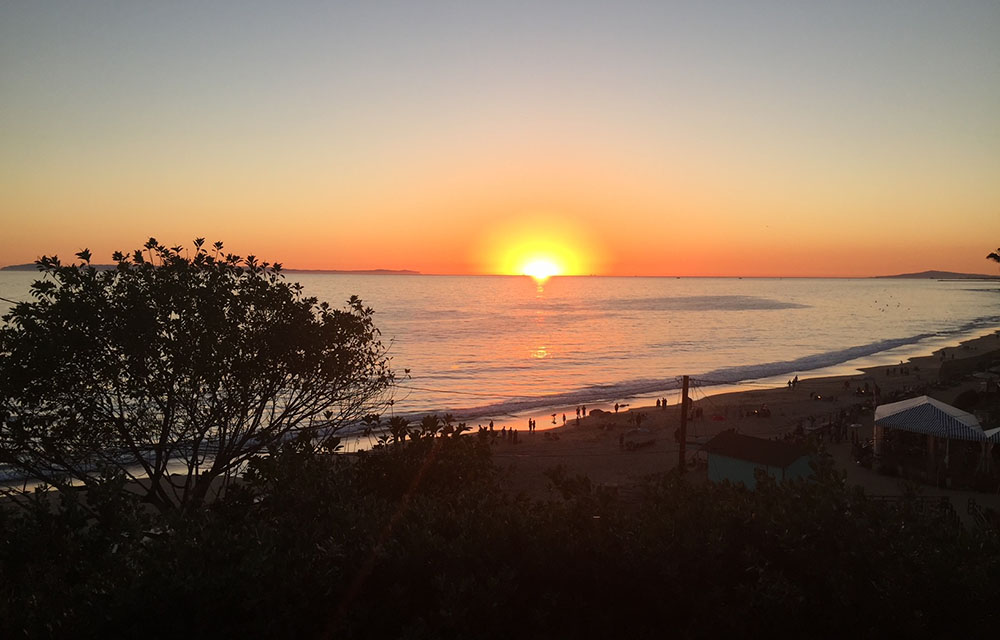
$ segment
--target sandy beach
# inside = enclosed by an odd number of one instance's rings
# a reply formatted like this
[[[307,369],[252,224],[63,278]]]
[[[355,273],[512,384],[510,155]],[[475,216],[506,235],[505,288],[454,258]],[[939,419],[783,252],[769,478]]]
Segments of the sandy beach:
[[[765,438],[781,437],[800,426],[824,425],[842,412],[851,413],[872,397],[857,393],[867,384],[870,392],[878,385],[882,403],[891,402],[895,396],[916,390],[949,404],[962,392],[979,384],[963,375],[983,362],[1000,359],[1000,331],[896,365],[866,368],[853,375],[800,379],[793,389],[785,385],[706,396],[700,388],[690,394],[701,417],[688,422],[687,458],[698,456],[699,445],[722,430],[731,429],[749,435]],[[524,425],[518,425],[518,444],[498,440],[494,450],[495,462],[509,470],[509,490],[537,497],[554,496],[546,471],[561,464],[569,474],[586,474],[594,484],[628,491],[628,487],[647,475],[669,470],[677,466],[679,446],[673,436],[680,423],[679,405],[665,407],[637,406],[614,412],[588,410],[589,416],[577,420],[568,412],[568,424],[529,434]],[[826,445],[838,468],[846,471],[848,482],[862,486],[870,495],[897,495],[903,492],[900,480],[858,466],[852,458],[850,442]],[[949,496],[960,515],[965,513],[970,496],[985,507],[1000,508],[1000,495],[951,490],[925,485],[921,490],[927,496]],[[620,448],[620,436],[634,427],[637,415],[656,443],[631,451]],[[862,438],[872,437],[873,413],[869,411],[858,415]],[[704,475],[704,471],[690,471],[692,480]]]

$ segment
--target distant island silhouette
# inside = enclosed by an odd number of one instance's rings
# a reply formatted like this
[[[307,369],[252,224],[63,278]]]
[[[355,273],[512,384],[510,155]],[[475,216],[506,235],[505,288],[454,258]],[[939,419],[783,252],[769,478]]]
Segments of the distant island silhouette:
[[[410,270],[373,269],[361,270],[335,270],[313,269],[299,269],[283,268],[282,271],[288,273],[307,273],[330,274],[373,275],[421,275],[420,271]],[[0,267],[0,271],[37,271],[36,263],[27,263]],[[117,265],[107,264],[93,264],[92,266],[99,270],[106,270],[116,268]]]
[[[918,279],[998,279],[998,276],[983,274],[975,274],[933,270],[920,272],[892,275],[875,276],[878,278]]]

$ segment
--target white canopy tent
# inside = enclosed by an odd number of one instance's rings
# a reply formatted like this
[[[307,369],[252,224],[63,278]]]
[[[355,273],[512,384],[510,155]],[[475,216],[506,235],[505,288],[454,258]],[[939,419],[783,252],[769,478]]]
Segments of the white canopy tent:
[[[983,443],[983,452],[982,465],[989,465],[989,452],[993,443],[1000,441],[1000,428],[984,431],[979,421],[974,415],[927,396],[915,398],[878,406],[875,410],[875,436],[876,454],[881,453],[881,443],[885,428],[919,433],[943,439],[947,442],[957,440]]]

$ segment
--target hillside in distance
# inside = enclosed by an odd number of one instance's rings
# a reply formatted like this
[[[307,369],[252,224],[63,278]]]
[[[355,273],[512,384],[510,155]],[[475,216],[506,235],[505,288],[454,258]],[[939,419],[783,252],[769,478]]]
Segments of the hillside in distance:
[[[921,272],[893,275],[875,276],[879,278],[921,279],[998,279],[1000,276],[984,274],[975,274],[945,271],[931,270]]]

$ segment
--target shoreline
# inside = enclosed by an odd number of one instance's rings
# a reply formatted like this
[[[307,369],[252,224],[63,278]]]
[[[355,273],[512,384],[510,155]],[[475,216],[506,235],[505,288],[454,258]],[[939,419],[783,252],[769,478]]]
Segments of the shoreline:
[[[995,329],[986,334],[921,355],[889,365],[878,363],[859,368],[853,375],[801,377],[793,390],[782,382],[760,381],[741,389],[710,393],[706,387],[695,387],[689,395],[704,417],[688,421],[687,458],[697,455],[699,445],[723,430],[734,428],[742,434],[771,439],[781,437],[800,424],[809,425],[810,416],[820,426],[843,411],[848,411],[869,398],[855,393],[865,383],[880,386],[882,403],[892,402],[891,396],[927,386],[929,395],[950,404],[959,393],[975,386],[976,382],[959,380],[964,370],[984,361],[1000,359],[1000,330]],[[509,471],[509,490],[535,497],[555,497],[544,471],[560,465],[571,475],[587,475],[593,484],[616,490],[624,489],[648,475],[676,468],[680,448],[673,438],[681,415],[676,397],[664,408],[638,400],[618,412],[587,406],[588,415],[578,421],[567,411],[567,425],[551,425],[551,413],[545,416],[544,429],[541,415],[536,433],[527,433],[526,418],[512,426],[518,430],[519,444],[500,441],[494,448],[494,459]],[[883,476],[854,464],[849,442],[826,446],[837,468],[846,472],[849,482],[874,495],[901,495],[900,478]],[[922,486],[923,494],[951,497],[959,513],[964,515],[969,496],[992,508],[1000,509],[1000,495]],[[649,430],[655,444],[633,451],[621,450],[618,440],[625,431],[635,428],[636,415],[642,414],[641,427]],[[870,411],[860,416],[862,438],[871,438],[873,415]],[[766,418],[753,415],[752,411],[766,405],[770,412]],[[955,384],[940,385],[942,372],[947,377],[954,376]],[[496,424],[498,431],[505,421]]]
[[[990,337],[996,340],[996,349],[1000,350],[1000,326],[987,329],[972,330],[945,338],[927,339],[815,369],[791,370],[785,373],[727,383],[697,384],[705,380],[692,376],[692,399],[727,397],[745,393],[752,396],[755,392],[782,388],[788,379],[798,376],[803,381],[842,380],[869,375],[873,371],[900,365],[927,362],[943,352],[949,355],[966,353],[966,345],[987,344]],[[585,406],[588,412],[594,409],[612,413],[617,402],[624,413],[635,410],[656,411],[655,399],[666,398],[671,408],[679,404],[681,392],[679,382],[677,388],[663,388],[635,395],[626,395],[614,400],[588,401],[573,405],[557,402],[510,413],[491,413],[476,411],[471,415],[458,410],[433,410],[401,414],[416,423],[424,415],[441,415],[452,413],[456,422],[465,422],[473,431],[479,426],[487,426],[492,420],[497,430],[504,427],[526,432],[528,419],[535,420],[538,432],[553,431],[563,428],[562,415],[566,416],[566,426],[573,426],[576,407]],[[343,434],[347,453],[370,448],[371,440],[359,432]]]
[[[847,354],[847,359],[811,366],[812,361],[825,359],[830,353],[808,355],[795,360],[740,365],[708,372],[689,372],[691,379],[701,381],[706,394],[713,396],[736,391],[751,390],[765,384],[778,385],[793,377],[808,378],[855,375],[872,367],[887,366],[927,356],[1000,332],[1000,323],[986,327],[964,327],[945,336],[928,334],[909,342],[910,338],[879,341],[885,343],[904,342],[859,355]],[[572,418],[576,406],[585,405],[589,408],[610,409],[617,403],[635,406],[645,402],[653,403],[658,398],[667,397],[671,404],[678,402],[681,375],[662,378],[658,383],[655,379],[639,379],[557,392],[550,395],[518,397],[482,405],[447,407],[447,402],[422,409],[406,410],[400,414],[412,420],[420,420],[424,415],[450,413],[459,421],[474,425],[492,420],[498,425],[505,424],[515,426],[526,423],[529,418],[536,419],[540,428],[550,429],[561,424],[561,413],[567,413],[567,418]],[[749,377],[734,375],[741,369],[760,370]],[[834,354],[862,350],[874,345],[861,345]],[[551,422],[552,412],[557,414],[557,424]]]
[[[702,384],[698,385],[706,398],[780,387],[795,375],[804,380],[835,378],[841,380],[862,375],[868,375],[869,371],[912,363],[919,364],[945,350],[949,355],[966,351],[963,346],[994,336],[1000,350],[1000,326],[966,332],[945,338],[931,338],[844,361],[836,364],[812,369],[792,370],[783,373],[738,381]],[[575,418],[574,410],[577,405],[554,403],[536,408],[504,414],[489,415],[477,412],[472,420],[489,422],[491,418],[500,426],[505,424],[518,428],[530,418],[538,422],[539,430],[551,430],[561,427],[561,414],[566,413],[568,422]],[[679,386],[675,388],[666,387],[634,395],[626,395],[614,400],[582,403],[589,409],[612,411],[616,402],[630,409],[655,409],[655,399],[666,397],[671,406],[679,403],[681,390]],[[556,425],[550,421],[553,411],[558,415]],[[691,377],[692,381],[705,382],[696,375]],[[462,421],[469,421],[463,416]]]

